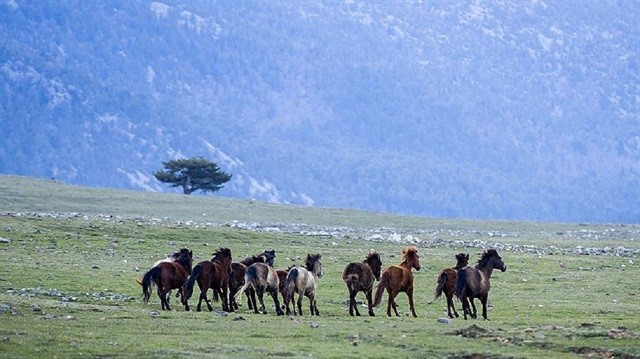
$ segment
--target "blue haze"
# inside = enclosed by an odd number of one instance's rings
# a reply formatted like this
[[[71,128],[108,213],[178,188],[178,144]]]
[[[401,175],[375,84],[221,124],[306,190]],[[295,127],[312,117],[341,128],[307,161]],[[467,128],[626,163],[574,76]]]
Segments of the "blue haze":
[[[0,173],[51,178],[80,185],[172,192],[150,176],[166,159],[203,155],[235,176],[217,195],[293,204],[351,208],[439,217],[580,222],[640,223],[640,8],[638,1],[362,1],[40,1],[0,0]]]

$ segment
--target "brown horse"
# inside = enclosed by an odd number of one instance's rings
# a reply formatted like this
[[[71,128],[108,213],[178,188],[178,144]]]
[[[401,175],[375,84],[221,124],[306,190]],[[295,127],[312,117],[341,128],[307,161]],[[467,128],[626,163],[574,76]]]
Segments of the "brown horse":
[[[468,266],[459,270],[457,274],[456,287],[456,294],[462,303],[465,321],[468,313],[473,319],[477,318],[477,312],[473,300],[478,297],[482,304],[483,308],[482,316],[487,321],[487,305],[488,293],[490,289],[490,279],[493,269],[498,269],[503,272],[506,271],[506,266],[495,249],[484,250],[482,257],[474,268]],[[470,304],[473,309],[471,312]]]
[[[293,265],[285,269],[277,269],[276,272],[278,276],[279,280],[279,292],[281,295],[286,308],[286,314],[289,315],[291,314],[290,306],[286,302],[285,298],[286,288],[286,279],[288,274],[291,269],[295,267],[295,265]]]
[[[374,252],[369,253],[364,261],[359,263],[355,262],[347,264],[343,272],[342,277],[349,291],[349,312],[350,316],[354,316],[354,310],[356,316],[360,316],[355,297],[359,291],[363,291],[366,296],[369,314],[371,316],[375,316],[372,305],[372,295],[374,279],[380,281],[380,276],[382,264],[379,253]]]
[[[169,303],[169,294],[172,289],[181,289],[191,272],[192,268],[193,255],[192,251],[183,251],[174,262],[163,262],[152,268],[145,274],[142,280],[143,299],[145,304],[149,302],[151,284],[155,284],[157,288],[157,293],[160,299],[162,310],[171,310]]]
[[[284,290],[285,306],[289,308],[289,304],[294,298],[294,293],[298,294],[297,305],[297,310],[294,302],[293,311],[294,315],[302,315],[302,301],[304,296],[308,297],[310,304],[310,311],[311,315],[320,315],[317,307],[316,294],[318,278],[322,277],[323,273],[323,267],[320,254],[308,254],[305,263],[305,267],[297,266],[290,269],[286,279],[286,286]]]
[[[283,315],[278,298],[279,279],[275,269],[267,265],[268,264],[258,262],[253,264],[247,268],[244,279],[245,283],[235,295],[235,300],[239,299],[245,291],[251,288],[253,290],[249,292],[250,300],[252,301],[253,309],[256,314],[260,312],[266,315],[266,310],[263,298],[265,292],[268,292],[273,298],[277,315]],[[260,308],[256,305],[255,296],[256,292],[261,306]]]
[[[450,318],[459,317],[454,305],[453,299],[456,289],[456,281],[457,271],[467,266],[470,254],[460,253],[455,256],[457,263],[454,268],[447,268],[442,271],[438,277],[437,284],[435,291],[434,298],[430,303],[432,303],[440,297],[444,293],[447,299],[447,313]]]
[[[197,282],[201,292],[199,298],[196,310],[201,312],[201,304],[204,299],[209,311],[213,311],[213,308],[207,297],[207,293],[210,287],[213,292],[213,300],[218,301],[220,297],[222,300],[222,310],[229,311],[227,292],[231,268],[231,251],[227,248],[221,248],[214,253],[211,261],[203,261],[197,264],[193,269],[192,273],[184,286],[181,299],[186,311],[190,310],[188,302],[193,292],[194,283]]]
[[[405,292],[408,296],[410,309],[413,317],[417,317],[414,307],[413,294],[413,274],[411,270],[414,267],[418,272],[420,269],[419,257],[416,248],[412,246],[407,246],[402,252],[403,261],[399,265],[391,266],[384,271],[377,287],[373,306],[378,307],[381,302],[384,290],[386,289],[388,293],[388,299],[387,314],[390,318],[392,307],[397,317],[399,315],[395,301],[395,297],[401,292]]]
[[[247,267],[255,263],[266,263],[273,268],[275,257],[275,250],[266,250],[259,254],[246,258],[238,263],[232,263],[231,268],[231,277],[229,283],[229,307],[230,311],[238,310],[238,305],[235,299],[235,296],[240,288],[244,285],[244,278]],[[248,307],[251,311],[253,308],[249,295],[248,298]]]

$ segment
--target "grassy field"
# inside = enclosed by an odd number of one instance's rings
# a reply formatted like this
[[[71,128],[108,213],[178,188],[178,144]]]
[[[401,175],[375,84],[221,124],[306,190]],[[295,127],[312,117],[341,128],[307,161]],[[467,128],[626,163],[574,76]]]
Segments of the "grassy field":
[[[0,176],[0,357],[199,357],[231,358],[262,357],[381,358],[404,357],[469,358],[640,358],[640,273],[637,255],[575,255],[575,247],[640,249],[640,226],[600,225],[456,220],[409,217],[349,210],[287,206],[229,199],[75,187],[55,182],[14,176]],[[219,303],[214,303],[215,312],[185,312],[176,298],[172,298],[173,312],[162,311],[156,294],[146,306],[135,278],[141,278],[155,261],[184,246],[193,250],[196,262],[210,259],[211,253],[221,246],[229,247],[236,261],[269,248],[277,250],[276,267],[302,262],[307,253],[322,253],[325,274],[319,281],[318,298],[319,317],[308,316],[308,303],[304,303],[305,316],[254,315],[243,305],[237,313],[222,313]],[[415,236],[423,270],[415,273],[417,319],[409,316],[406,295],[397,297],[402,317],[386,318],[386,295],[375,317],[348,317],[348,293],[340,275],[347,262],[360,261],[371,248],[381,253],[384,266],[400,263],[400,253],[405,244],[392,239]],[[454,266],[454,253],[469,252],[474,263],[484,246],[498,246],[508,271],[494,273],[490,295],[489,321],[456,319],[444,324],[438,320],[447,316],[443,298],[430,305],[437,275],[444,268]],[[558,249],[553,251],[529,250],[551,246]]]

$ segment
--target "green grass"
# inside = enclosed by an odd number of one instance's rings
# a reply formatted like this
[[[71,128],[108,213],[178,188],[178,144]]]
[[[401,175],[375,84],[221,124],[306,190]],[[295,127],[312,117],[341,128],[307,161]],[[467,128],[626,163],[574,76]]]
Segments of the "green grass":
[[[513,251],[500,251],[509,270],[494,273],[490,295],[489,321],[455,319],[450,325],[436,322],[446,314],[443,298],[430,305],[438,271],[453,264],[453,254],[468,251],[476,261],[480,248],[432,246],[428,240],[418,246],[423,270],[415,274],[417,318],[409,317],[405,294],[397,298],[403,317],[386,318],[386,296],[375,317],[348,317],[347,290],[341,280],[341,271],[348,262],[362,260],[369,249],[380,251],[385,267],[400,262],[401,243],[367,241],[367,234],[383,227],[429,240],[436,236],[448,241],[463,239],[538,246],[554,245],[560,248],[618,246],[639,249],[638,226],[559,224],[431,219],[347,210],[287,206],[218,198],[81,188],[53,182],[13,176],[0,176],[0,237],[11,240],[0,244],[0,357],[230,357],[325,357],[330,358],[361,357],[535,358],[640,357],[640,288],[638,259],[609,256],[543,255]],[[236,260],[271,247],[277,251],[276,266],[282,267],[301,262],[306,253],[322,253],[325,275],[320,279],[318,293],[319,317],[308,317],[308,304],[304,303],[305,317],[255,315],[242,306],[239,312],[225,317],[206,312],[185,312],[173,296],[171,312],[161,312],[157,295],[145,306],[141,300],[141,289],[135,281],[158,259],[182,246],[193,249],[196,262],[209,259],[212,252],[220,246],[230,247]],[[233,220],[263,223],[285,223],[358,228],[346,238],[251,231],[223,226]],[[598,239],[560,234],[593,231],[599,233]],[[509,234],[503,237],[487,237],[486,231]],[[49,216],[53,213],[76,213],[72,215]]]

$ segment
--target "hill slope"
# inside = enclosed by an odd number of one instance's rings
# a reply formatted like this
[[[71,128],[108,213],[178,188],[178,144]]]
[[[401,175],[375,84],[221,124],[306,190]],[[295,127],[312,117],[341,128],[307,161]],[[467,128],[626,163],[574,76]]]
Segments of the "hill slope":
[[[640,96],[638,5],[634,2],[513,2],[343,3],[163,1],[71,1],[37,2],[7,0],[0,3],[0,133],[0,172],[46,177],[89,186],[166,190],[149,175],[165,160],[178,156],[204,155],[219,162],[235,179],[219,194],[275,202],[353,208],[436,216],[567,221],[640,222],[640,119],[637,109]]]

